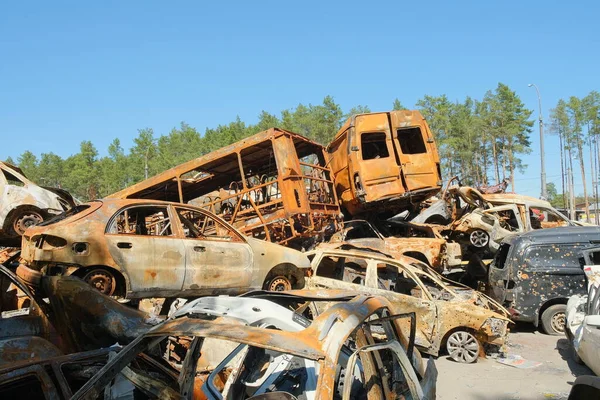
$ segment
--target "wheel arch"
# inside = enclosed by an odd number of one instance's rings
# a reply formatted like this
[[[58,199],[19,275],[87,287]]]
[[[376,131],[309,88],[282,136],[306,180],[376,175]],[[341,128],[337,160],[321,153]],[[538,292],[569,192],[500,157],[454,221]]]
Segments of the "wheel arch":
[[[280,263],[271,268],[264,278],[263,283],[263,287],[273,278],[280,275],[289,277],[293,280],[292,283],[292,289],[299,289],[303,288],[305,283],[304,274],[303,270],[302,270],[295,265],[291,263]]]
[[[81,267],[72,272],[70,275],[82,279],[90,272],[96,269],[103,269],[108,271],[113,274],[117,282],[116,283],[115,295],[120,295],[126,297],[127,292],[129,292],[130,288],[130,284],[128,276],[122,271],[109,266],[103,265],[93,265],[89,266]]]
[[[40,214],[45,221],[49,217],[48,213],[41,208],[34,204],[21,204],[14,208],[9,211],[4,219],[2,227],[4,231],[10,232],[12,230],[11,226],[13,217],[20,212],[29,210],[34,211]]]
[[[536,314],[534,320],[534,324],[537,328],[540,325],[541,321],[541,317],[543,314],[550,306],[560,304],[566,305],[568,302],[568,298],[560,297],[556,298],[555,298],[548,300],[540,306],[536,312]]]

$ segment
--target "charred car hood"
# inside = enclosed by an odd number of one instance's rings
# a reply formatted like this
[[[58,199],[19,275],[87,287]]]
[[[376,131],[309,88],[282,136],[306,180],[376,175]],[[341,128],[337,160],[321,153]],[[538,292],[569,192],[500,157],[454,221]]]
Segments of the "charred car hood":
[[[484,294],[473,289],[465,287],[452,287],[451,289],[458,295],[451,301],[458,301],[473,304],[495,312],[499,314],[508,320],[510,320],[510,315],[508,311],[501,305]]]

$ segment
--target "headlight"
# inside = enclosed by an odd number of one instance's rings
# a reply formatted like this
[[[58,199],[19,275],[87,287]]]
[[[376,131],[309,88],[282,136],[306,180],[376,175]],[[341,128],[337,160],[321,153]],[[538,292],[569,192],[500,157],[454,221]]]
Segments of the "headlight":
[[[504,320],[496,318],[488,318],[481,327],[484,328],[489,327],[490,330],[494,336],[503,336],[506,332],[506,327],[508,322]]]

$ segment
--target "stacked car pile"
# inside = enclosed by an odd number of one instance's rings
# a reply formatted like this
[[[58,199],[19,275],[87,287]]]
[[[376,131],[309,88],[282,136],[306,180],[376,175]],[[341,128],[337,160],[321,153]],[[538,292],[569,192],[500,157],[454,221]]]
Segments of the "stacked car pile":
[[[179,166],[108,197],[83,204],[59,202],[63,212],[48,206],[35,208],[40,217],[22,230],[21,254],[6,251],[2,279],[2,317],[0,321],[0,398],[50,393],[57,397],[94,398],[154,397],[181,398],[431,398],[435,396],[435,367],[431,357],[425,367],[419,352],[435,355],[446,351],[455,361],[469,363],[505,343],[511,318],[538,321],[559,331],[567,297],[553,298],[545,290],[538,294],[540,304],[523,306],[519,285],[528,279],[524,271],[515,278],[517,254],[524,254],[510,235],[551,225],[575,225],[545,202],[512,194],[485,194],[451,180],[441,194],[441,172],[435,142],[423,117],[416,110],[355,115],[350,118],[326,148],[294,133],[274,128]],[[498,302],[468,286],[450,280],[443,274],[462,268],[463,259],[495,254],[487,285]],[[35,206],[11,203],[14,209],[9,227],[19,226]],[[161,310],[152,317],[135,307],[153,297]],[[530,255],[538,276],[544,263]],[[587,237],[571,246],[584,248]],[[570,257],[566,246],[558,256]]]

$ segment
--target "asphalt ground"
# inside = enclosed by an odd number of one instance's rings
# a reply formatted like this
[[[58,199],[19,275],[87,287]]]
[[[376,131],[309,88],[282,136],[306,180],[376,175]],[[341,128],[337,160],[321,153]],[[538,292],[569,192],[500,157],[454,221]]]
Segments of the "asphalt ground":
[[[455,362],[446,355],[441,356],[435,361],[438,370],[437,391],[437,399],[444,400],[456,399],[467,400],[493,399],[506,400],[512,399],[530,400],[567,399],[572,383],[578,375],[594,375],[586,366],[577,364],[574,360],[571,346],[565,336],[552,336],[542,333],[530,324],[519,324],[511,329],[507,351],[507,355],[517,355],[529,361],[541,362],[539,366],[526,369],[521,369],[499,363],[494,356],[479,360],[473,364],[462,364]]]

